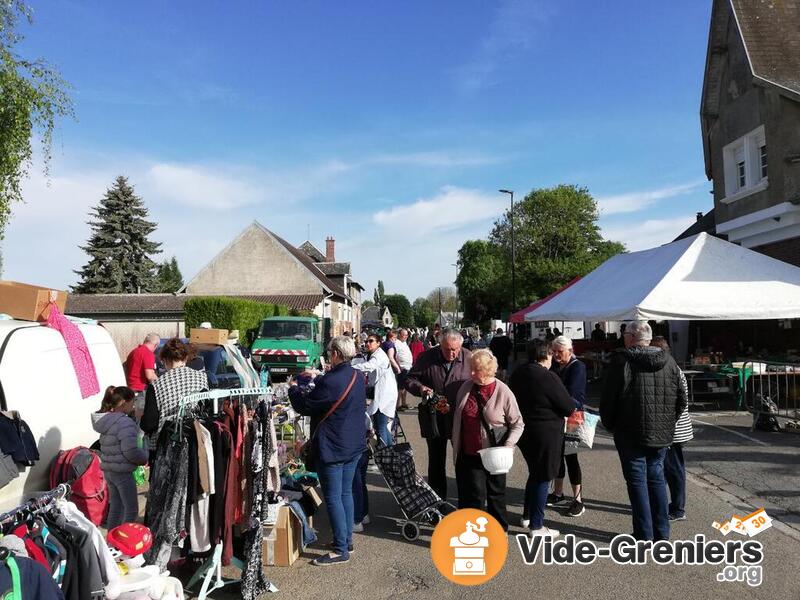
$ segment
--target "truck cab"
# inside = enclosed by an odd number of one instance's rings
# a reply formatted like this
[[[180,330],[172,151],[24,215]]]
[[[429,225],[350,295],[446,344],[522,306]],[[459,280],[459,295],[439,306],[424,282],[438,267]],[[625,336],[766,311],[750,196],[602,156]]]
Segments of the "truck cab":
[[[320,368],[326,340],[320,319],[313,317],[271,317],[263,320],[252,348],[252,361],[257,370],[267,367],[272,377],[279,378],[299,373],[308,368]]]

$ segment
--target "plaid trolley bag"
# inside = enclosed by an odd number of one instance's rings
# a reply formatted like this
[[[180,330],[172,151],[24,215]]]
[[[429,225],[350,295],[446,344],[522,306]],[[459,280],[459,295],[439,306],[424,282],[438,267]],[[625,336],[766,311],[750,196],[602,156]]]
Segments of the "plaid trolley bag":
[[[374,462],[380,471],[405,517],[401,530],[403,537],[410,541],[417,539],[420,532],[419,525],[423,523],[435,526],[445,514],[455,510],[454,506],[441,499],[416,471],[412,450],[409,443],[402,443],[391,446],[378,448],[373,451]]]

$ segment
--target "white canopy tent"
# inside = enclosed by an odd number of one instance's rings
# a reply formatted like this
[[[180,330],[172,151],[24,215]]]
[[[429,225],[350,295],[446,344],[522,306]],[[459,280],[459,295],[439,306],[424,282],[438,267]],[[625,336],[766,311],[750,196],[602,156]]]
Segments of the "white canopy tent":
[[[705,234],[701,234],[651,249],[612,257],[579,281],[525,316],[525,321],[630,320],[743,320],[800,318],[800,268]]]

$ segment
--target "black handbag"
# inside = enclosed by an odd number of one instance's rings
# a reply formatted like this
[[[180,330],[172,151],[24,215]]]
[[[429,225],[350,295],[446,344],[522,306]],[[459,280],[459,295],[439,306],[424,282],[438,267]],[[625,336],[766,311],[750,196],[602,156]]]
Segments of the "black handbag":
[[[418,418],[421,435],[424,439],[440,439],[442,433],[439,428],[438,423],[436,406],[437,400],[435,396],[428,399],[423,399],[418,406]]]

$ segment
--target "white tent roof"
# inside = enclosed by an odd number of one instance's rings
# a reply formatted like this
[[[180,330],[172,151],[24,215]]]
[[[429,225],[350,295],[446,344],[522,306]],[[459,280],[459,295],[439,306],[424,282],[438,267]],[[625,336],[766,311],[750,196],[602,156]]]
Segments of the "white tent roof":
[[[617,255],[608,260],[582,279],[552,299],[526,315],[526,321],[627,320],[736,320],[800,318],[800,268],[705,234],[701,234],[645,251]]]

